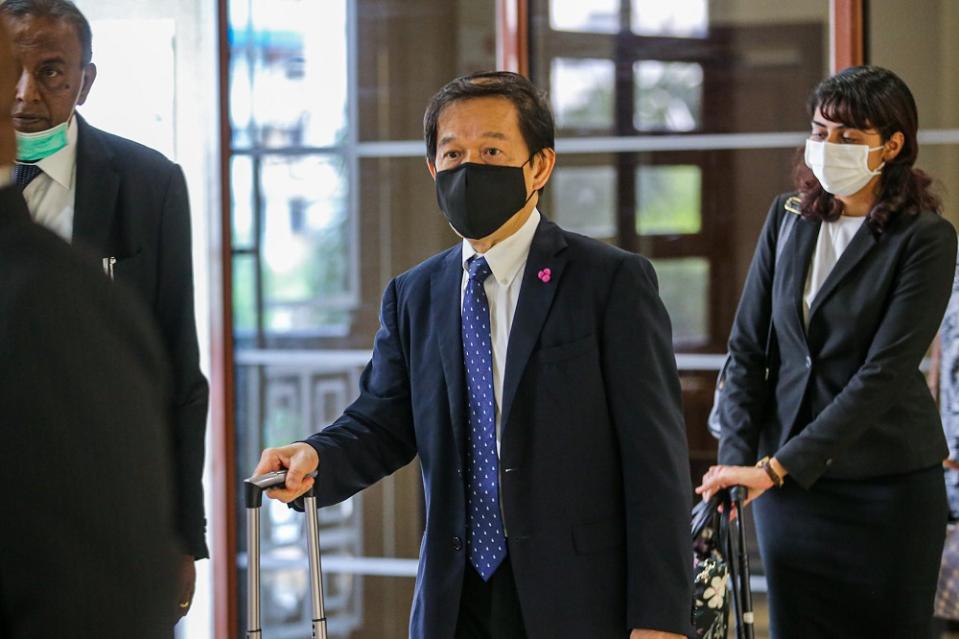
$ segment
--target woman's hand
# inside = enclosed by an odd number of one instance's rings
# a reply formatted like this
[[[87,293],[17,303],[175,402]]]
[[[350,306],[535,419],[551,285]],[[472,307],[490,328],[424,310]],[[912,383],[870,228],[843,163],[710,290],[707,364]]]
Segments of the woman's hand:
[[[711,466],[703,477],[701,485],[695,489],[696,493],[702,495],[704,500],[708,500],[717,492],[724,488],[738,485],[745,486],[748,490],[747,497],[743,505],[747,505],[775,484],[763,468],[744,466]]]

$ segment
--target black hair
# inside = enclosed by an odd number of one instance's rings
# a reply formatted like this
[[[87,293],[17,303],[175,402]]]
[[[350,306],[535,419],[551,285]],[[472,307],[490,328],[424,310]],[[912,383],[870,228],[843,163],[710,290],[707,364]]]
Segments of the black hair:
[[[882,171],[877,201],[868,215],[870,226],[880,234],[897,215],[916,216],[922,209],[941,213],[941,200],[931,189],[934,180],[923,171],[914,167],[918,152],[918,114],[914,98],[904,81],[891,71],[877,66],[867,65],[848,68],[822,81],[811,94],[806,105],[811,118],[819,110],[826,119],[858,129],[876,129],[884,143],[897,132],[903,133],[904,141],[899,155],[886,163]],[[800,208],[804,217],[834,222],[843,213],[843,203],[824,190],[800,156],[796,164],[795,177],[801,200]]]
[[[553,118],[546,95],[520,74],[502,71],[476,73],[454,79],[443,87],[432,97],[424,116],[424,133],[428,161],[435,163],[437,147],[437,130],[439,117],[445,107],[456,101],[484,97],[502,97],[510,100],[517,110],[520,130],[531,156],[547,148],[555,148],[555,128]]]
[[[72,1],[68,0],[4,0],[0,6],[0,17],[13,18],[17,19],[29,16],[40,18],[49,18],[66,21],[74,27],[82,48],[82,61],[84,66],[90,63],[92,59],[92,32],[88,21]]]

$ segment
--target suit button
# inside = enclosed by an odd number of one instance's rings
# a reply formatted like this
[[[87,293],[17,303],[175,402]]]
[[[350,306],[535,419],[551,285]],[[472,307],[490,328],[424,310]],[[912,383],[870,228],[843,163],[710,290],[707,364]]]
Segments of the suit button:
[[[812,362],[811,357],[807,355],[805,359],[805,366],[807,369],[811,368],[812,364]]]
[[[463,547],[462,539],[458,536],[454,536],[452,541],[453,549],[456,551],[461,551]]]
[[[827,465],[825,466],[829,466],[832,465],[833,461],[833,459],[832,458],[828,458],[825,463]]]

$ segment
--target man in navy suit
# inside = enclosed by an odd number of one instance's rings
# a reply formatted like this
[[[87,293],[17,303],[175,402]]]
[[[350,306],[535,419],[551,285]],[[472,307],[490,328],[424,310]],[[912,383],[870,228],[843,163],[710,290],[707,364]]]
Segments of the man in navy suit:
[[[543,217],[535,207],[555,165],[553,120],[545,97],[521,75],[496,71],[454,79],[434,96],[424,118],[428,168],[435,180],[440,208],[463,242],[395,278],[385,291],[372,359],[361,378],[360,396],[334,424],[303,442],[264,451],[255,473],[289,468],[286,487],[270,491],[271,497],[292,502],[315,482],[320,504],[336,504],[419,457],[424,480],[426,521],[409,634],[416,639],[546,637],[645,639],[685,635],[690,628],[691,576],[688,529],[691,500],[687,449],[669,319],[658,294],[656,275],[647,259],[565,231]]]

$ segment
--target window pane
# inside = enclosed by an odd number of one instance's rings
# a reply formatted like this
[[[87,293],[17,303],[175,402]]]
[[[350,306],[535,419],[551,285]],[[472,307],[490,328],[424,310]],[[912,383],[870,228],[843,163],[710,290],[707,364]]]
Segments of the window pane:
[[[620,4],[618,0],[591,0],[587,2],[580,0],[550,0],[549,7],[551,28],[555,30],[601,33],[615,33],[619,31]]]
[[[632,0],[632,31],[640,35],[654,36],[701,37],[706,35],[708,28],[708,11],[707,0],[672,0],[665,2],[658,0]]]
[[[252,334],[256,328],[256,289],[255,278],[256,264],[255,257],[251,255],[238,255],[233,257],[232,276],[233,316],[233,330],[235,335],[239,336]]]
[[[255,232],[254,225],[254,216],[253,161],[249,156],[234,156],[231,161],[231,182],[232,192],[231,197],[232,215],[233,245],[234,249],[250,248],[254,243]]]
[[[609,239],[616,236],[615,210],[616,180],[615,168],[609,166],[589,166],[587,167],[559,167],[553,173],[549,187],[552,192],[552,205],[549,210],[553,213],[556,222],[565,229],[593,237]]]
[[[704,0],[629,0],[629,33],[611,33],[572,27],[556,25],[556,6],[588,16],[596,3],[571,0],[562,3],[551,0],[530,0],[531,79],[552,95],[558,88],[552,84],[556,59],[604,59],[619,66],[615,94],[611,78],[607,83],[610,97],[619,101],[615,109],[604,107],[603,113],[613,114],[613,125],[604,129],[622,135],[636,135],[647,131],[758,132],[803,131],[809,127],[804,97],[828,72],[828,0],[810,0],[790,3],[777,0],[708,1]],[[621,71],[647,61],[655,64],[628,77]],[[939,78],[940,96],[947,99],[950,79]],[[921,66],[922,55],[904,52],[900,57]],[[560,135],[596,133],[594,128],[581,132],[572,128]],[[663,67],[670,63],[692,66]],[[871,42],[889,41],[885,36]],[[944,57],[940,68],[948,67]],[[911,42],[905,36],[898,42]]]
[[[611,60],[596,59],[556,58],[552,63],[550,80],[552,104],[558,128],[609,129],[613,125],[613,86],[615,66]]]
[[[675,259],[653,259],[653,264],[658,276],[660,294],[672,321],[673,342],[687,345],[707,342],[709,338],[708,322],[709,279],[710,269],[708,260],[700,258],[679,258]]]
[[[635,62],[634,69],[636,98],[635,102],[634,125],[638,131],[690,131],[701,128],[701,116],[703,96],[703,67],[698,63],[664,62],[652,60]]]
[[[495,0],[355,0],[358,36],[357,64],[359,139],[365,141],[402,140],[423,140],[422,119],[428,102],[440,87],[454,78],[477,71],[496,68],[495,48]],[[311,0],[320,4],[327,0]]]
[[[266,326],[271,333],[343,331],[352,301],[350,284],[352,275],[349,223],[347,212],[347,172],[344,159],[337,156],[314,156],[300,157],[270,156],[263,159],[262,177],[264,211],[262,249]]]
[[[700,167],[692,165],[665,165],[663,166],[642,166],[636,171],[637,197],[636,233],[642,235],[673,234],[697,234],[702,230],[701,196],[702,180]]]
[[[235,0],[230,4],[233,11],[229,33],[231,52],[231,114],[234,131],[233,146],[261,145],[266,146],[327,146],[341,142],[347,127],[347,87],[346,0],[325,0],[321,3],[287,0]]]

